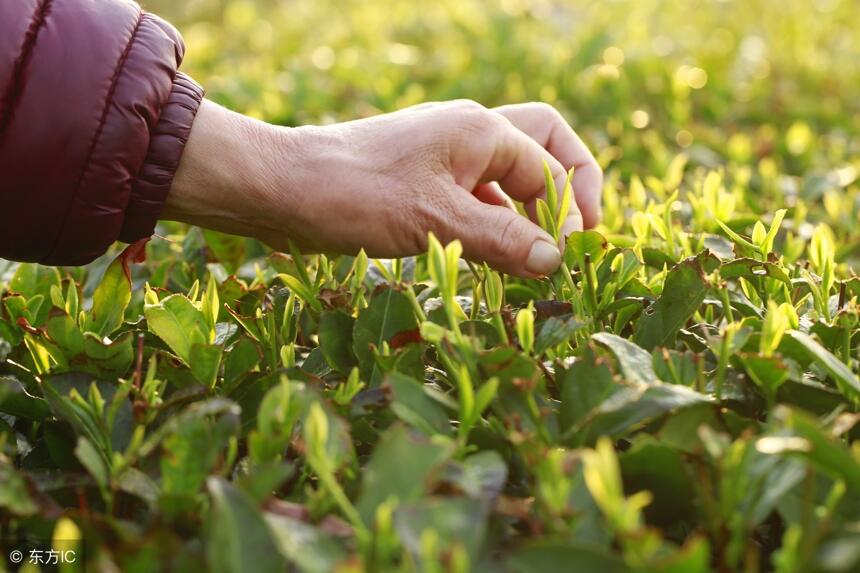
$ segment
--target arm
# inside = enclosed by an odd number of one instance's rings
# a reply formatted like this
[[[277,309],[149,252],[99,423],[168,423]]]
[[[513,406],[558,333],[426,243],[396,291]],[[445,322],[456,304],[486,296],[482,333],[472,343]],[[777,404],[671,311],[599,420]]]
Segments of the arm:
[[[202,97],[202,88],[177,71],[185,50],[178,32],[157,17],[142,12],[137,4],[126,0],[15,0],[0,2],[0,174],[0,257],[49,264],[84,264],[101,254],[115,240],[133,241],[151,234],[171,184]]]
[[[204,101],[162,216],[234,234],[254,237],[277,249],[286,250],[288,238],[307,250],[353,253],[363,248],[373,257],[397,257],[425,252],[428,231],[432,231],[444,242],[460,238],[467,258],[486,262],[505,272],[527,277],[550,274],[560,265],[560,254],[552,238],[535,224],[535,199],[545,196],[543,162],[548,162],[558,186],[563,186],[568,168],[577,167],[573,183],[576,200],[565,226],[566,233],[595,225],[600,217],[601,168],[556,110],[544,104],[513,105],[490,110],[472,102],[460,101],[424,105],[367,119],[321,127],[282,128],[251,119]],[[520,216],[511,206],[511,197],[524,203],[533,220]]]
[[[591,155],[558,113],[547,105],[528,104],[488,110],[473,102],[429,104],[373,118],[326,127],[281,128],[252,120],[205,101],[195,122],[203,91],[190,79],[177,72],[185,47],[174,29],[128,0],[18,0],[0,3],[0,185],[0,257],[52,264],[83,264],[97,257],[116,239],[130,242],[150,235],[159,216],[259,239],[280,250],[290,238],[306,249],[353,253],[363,247],[371,256],[394,257],[424,252],[428,230],[446,241],[461,239],[465,255],[521,277],[552,273],[561,260],[556,244],[534,222],[535,200],[544,195],[542,164],[548,162],[558,185],[563,185],[566,170],[577,167],[574,183],[576,202],[565,228],[567,232],[597,223],[602,173]],[[524,203],[532,221],[518,215],[511,207],[510,196]]]

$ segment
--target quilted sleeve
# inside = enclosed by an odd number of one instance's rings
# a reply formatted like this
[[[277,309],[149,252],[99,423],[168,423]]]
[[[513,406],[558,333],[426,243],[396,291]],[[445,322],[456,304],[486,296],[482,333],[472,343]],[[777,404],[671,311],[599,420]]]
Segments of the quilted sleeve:
[[[151,234],[177,168],[203,94],[202,88],[178,70],[184,54],[183,40],[174,28],[129,0],[0,0],[0,219],[0,257],[56,265],[76,265],[90,262],[116,240],[131,242]]]

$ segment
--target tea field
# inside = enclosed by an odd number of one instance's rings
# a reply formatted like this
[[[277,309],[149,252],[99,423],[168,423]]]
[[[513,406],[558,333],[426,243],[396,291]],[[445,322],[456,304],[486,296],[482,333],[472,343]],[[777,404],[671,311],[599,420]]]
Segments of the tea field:
[[[151,241],[115,249],[88,267],[59,269],[0,261],[0,544],[3,554],[53,546],[80,556],[60,571],[448,572],[845,573],[860,571],[860,234],[860,6],[853,0],[784,0],[548,2],[543,0],[285,1],[149,0],[143,4],[179,25],[189,45],[185,69],[207,86],[209,97],[238,111],[284,125],[333,122],[389,111],[424,101],[469,98],[489,106],[535,99],[555,105],[593,149],[606,173],[602,225],[568,238],[561,271],[541,281],[512,278],[460,258],[459,245],[432,241],[428,254],[403,260],[271,252],[253,241],[165,222]],[[552,189],[541,223],[555,235],[569,189]]]

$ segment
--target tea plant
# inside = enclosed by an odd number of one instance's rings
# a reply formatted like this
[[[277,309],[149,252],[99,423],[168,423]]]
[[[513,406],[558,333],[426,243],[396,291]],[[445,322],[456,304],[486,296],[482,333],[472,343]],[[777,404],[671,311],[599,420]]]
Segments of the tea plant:
[[[91,571],[267,571],[734,572],[851,572],[860,569],[860,231],[860,115],[847,84],[859,79],[856,36],[842,34],[852,3],[805,3],[755,21],[761,1],[731,6],[757,23],[775,53],[765,61],[795,89],[787,101],[771,106],[770,85],[746,22],[726,23],[737,51],[684,44],[701,68],[649,53],[660,34],[638,41],[636,14],[650,2],[583,8],[598,32],[582,31],[562,42],[554,27],[574,14],[568,8],[549,18],[541,2],[508,2],[479,10],[448,1],[416,23],[415,9],[368,2],[342,8],[360,21],[379,22],[380,30],[340,37],[339,27],[281,25],[299,38],[368,51],[391,38],[393,65],[382,72],[348,67],[349,52],[314,52],[291,73],[292,88],[274,99],[264,75],[276,76],[273,59],[292,49],[273,40],[280,3],[231,2],[223,11],[209,2],[189,3],[192,68],[213,81],[213,97],[276,121],[300,121],[324,104],[338,115],[408,104],[418,81],[422,98],[550,99],[584,118],[579,126],[607,169],[603,224],[566,238],[561,270],[542,280],[517,279],[461,259],[461,245],[430,238],[426,255],[393,261],[266,251],[255,242],[165,223],[153,240],[136,244],[80,270],[0,262],[0,544],[3,550],[62,542],[81,551]],[[406,62],[445,35],[455,55],[474,45],[470,28],[498,38],[474,53],[476,74],[463,74],[458,61]],[[556,238],[572,200],[570,185],[559,189],[547,178],[547,200],[538,206],[539,223]],[[713,5],[687,16],[666,5],[654,25],[682,24],[715,37]],[[798,41],[819,55],[833,37],[843,42],[824,59],[784,56]],[[320,2],[303,7],[308,22],[334,17],[342,7]],[[354,94],[327,87],[320,70],[352,82]],[[225,84],[223,67],[253,58],[263,63],[238,67],[235,84]],[[487,85],[489,70],[506,74],[504,95]],[[625,51],[609,43],[631,31]],[[233,39],[216,45],[199,30]],[[237,43],[250,32],[263,46]],[[577,86],[564,74],[577,68]],[[82,561],[63,570],[85,571]]]

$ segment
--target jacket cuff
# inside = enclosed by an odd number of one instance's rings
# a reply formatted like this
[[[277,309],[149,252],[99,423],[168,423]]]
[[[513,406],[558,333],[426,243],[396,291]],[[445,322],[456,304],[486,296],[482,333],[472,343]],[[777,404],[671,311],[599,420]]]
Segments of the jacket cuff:
[[[204,91],[200,85],[182,72],[178,72],[174,81],[171,93],[163,108],[158,121],[151,133],[150,144],[145,161],[132,186],[131,196],[125,214],[119,240],[128,243],[132,243],[142,238],[152,236],[169,192],[192,128],[193,121],[202,102]]]

